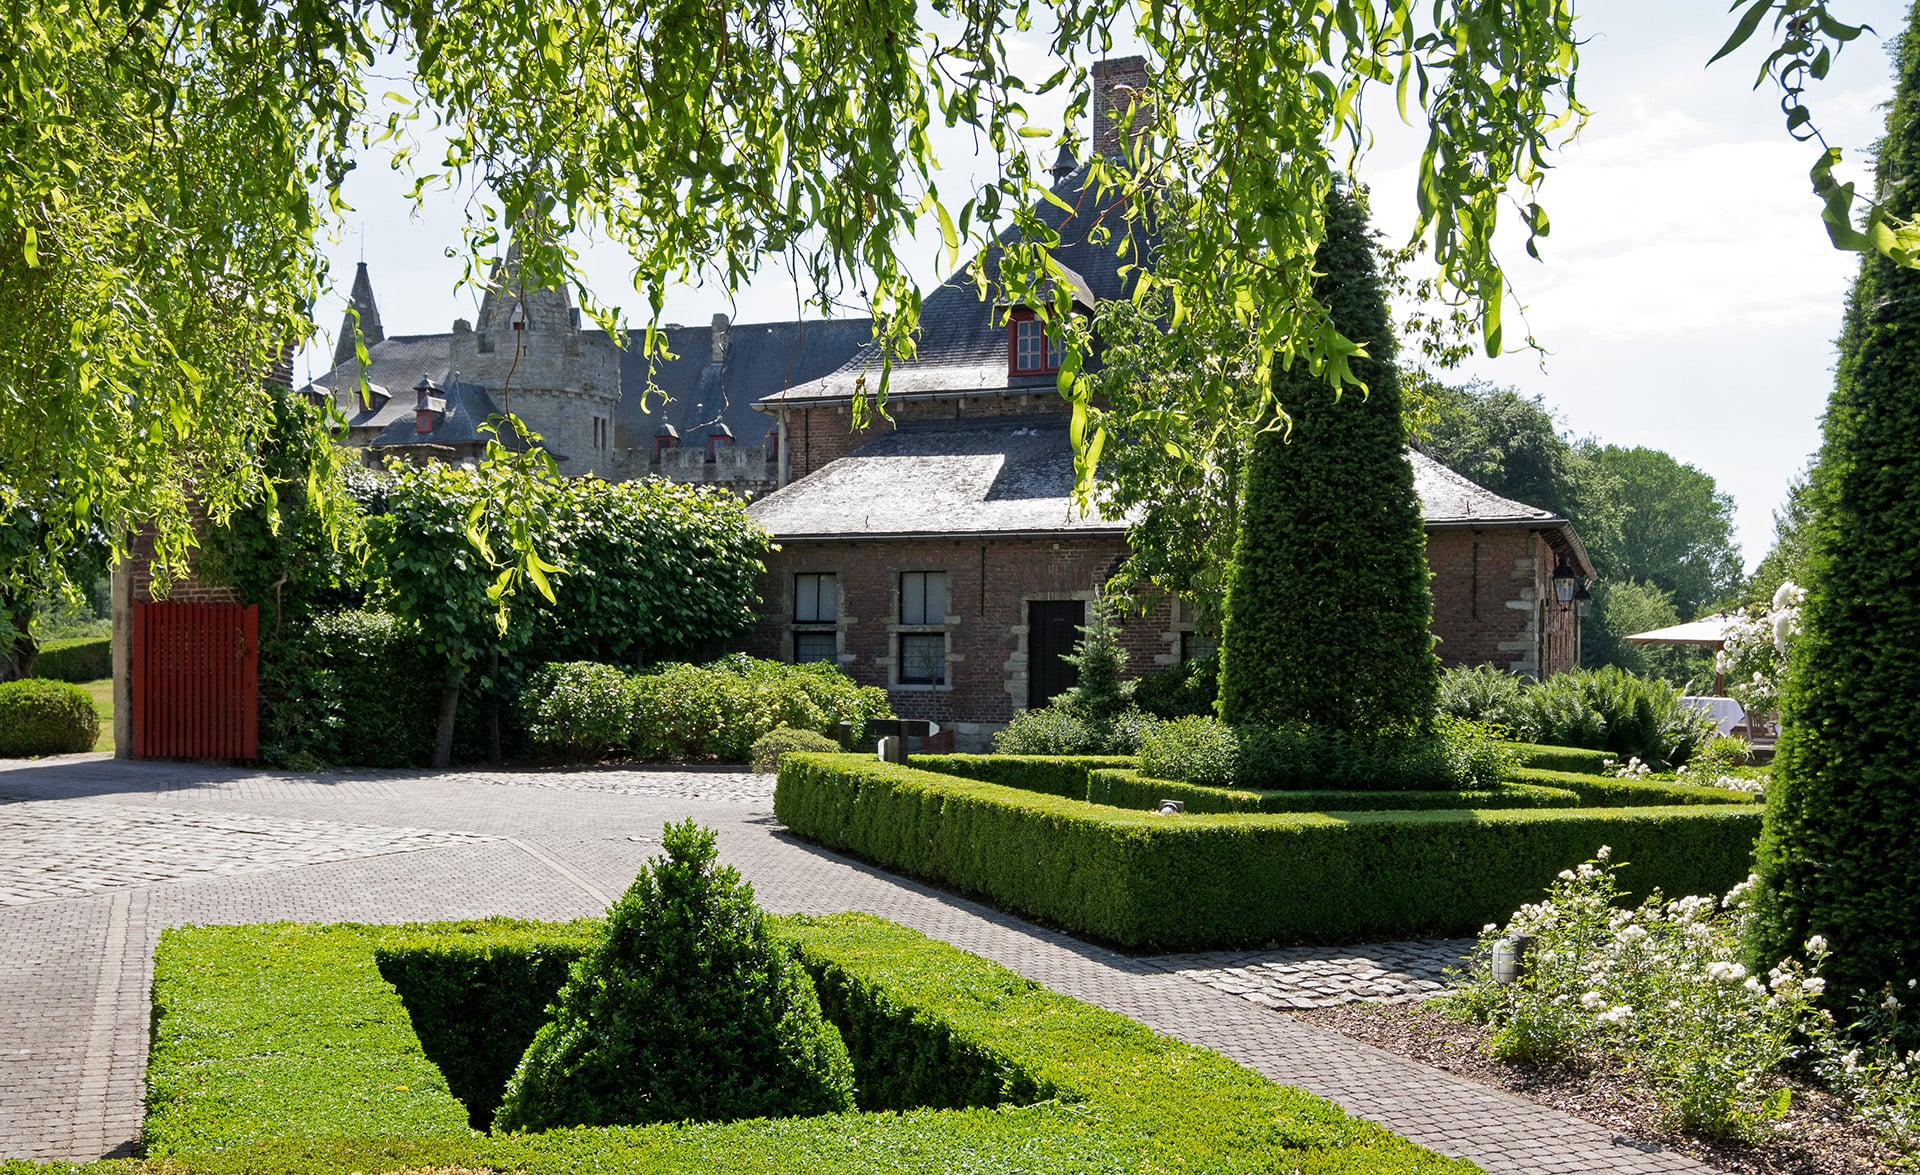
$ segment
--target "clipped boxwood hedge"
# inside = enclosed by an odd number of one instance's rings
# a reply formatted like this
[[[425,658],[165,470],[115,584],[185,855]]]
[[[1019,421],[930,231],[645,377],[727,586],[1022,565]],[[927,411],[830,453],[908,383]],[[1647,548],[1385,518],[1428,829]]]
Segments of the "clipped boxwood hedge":
[[[1154,810],[1162,799],[1180,800],[1188,813],[1357,811],[1579,807],[1585,801],[1568,789],[1512,782],[1492,791],[1366,791],[1349,789],[1284,791],[1217,788],[1149,778],[1133,771],[1107,769],[1091,771],[1085,798],[1092,803],[1139,810]]]
[[[100,718],[90,695],[80,686],[66,682],[31,678],[0,683],[0,758],[23,758],[90,751],[98,738]]]
[[[911,759],[913,765],[924,770],[1073,799],[1087,799],[1090,773],[1100,770],[1131,770],[1138,765],[1133,756],[1109,755],[1054,756],[986,754],[915,754]]]
[[[517,952],[571,950],[579,927],[495,922],[406,927],[272,925],[170,929],[162,935],[154,972],[156,1030],[149,1065],[149,1108],[145,1134],[154,1170],[174,1175],[475,1169],[558,1175],[577,1171],[845,1175],[886,1170],[965,1170],[1054,1175],[1066,1171],[1299,1172],[1303,1175],[1468,1175],[1471,1164],[1441,1158],[1303,1091],[1276,1085],[1212,1052],[1163,1038],[1130,1020],[1057,994],[996,965],[869,915],[781,920],[853,1054],[864,1108],[917,1110],[717,1123],[567,1129],[493,1137],[477,1134],[411,1030],[402,997],[381,977],[375,954],[488,957],[495,977],[520,974],[528,983],[509,1003],[533,1001],[538,967],[503,962]]]
[[[1522,769],[1518,775],[1527,783],[1567,790],[1578,794],[1585,805],[1597,807],[1666,806],[1679,805],[1720,805],[1755,806],[1763,803],[1763,797],[1730,789],[1657,780],[1634,780],[1561,771]]]
[[[789,830],[828,847],[983,898],[1006,909],[1131,949],[1176,949],[1301,940],[1352,941],[1474,930],[1535,899],[1558,872],[1591,857],[1600,844],[1612,845],[1629,889],[1677,894],[1722,892],[1747,876],[1761,811],[1752,805],[1466,811],[1462,810],[1164,816],[1079,802],[845,755],[800,755],[782,761],[775,797],[775,815]]]
[[[1521,767],[1578,773],[1589,775],[1604,775],[1610,765],[1618,761],[1617,757],[1608,751],[1524,743],[1509,743],[1509,747],[1519,755]]]
[[[79,683],[101,680],[112,677],[111,637],[84,637],[50,641],[40,644],[33,668],[33,675],[40,678]]]

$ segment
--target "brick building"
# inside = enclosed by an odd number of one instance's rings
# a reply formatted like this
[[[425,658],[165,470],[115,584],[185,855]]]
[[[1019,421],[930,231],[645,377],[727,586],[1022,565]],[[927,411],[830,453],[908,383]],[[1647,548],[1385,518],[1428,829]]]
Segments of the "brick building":
[[[1073,476],[1065,403],[1056,390],[1061,354],[1028,310],[982,302],[970,277],[962,271],[924,299],[917,354],[891,370],[885,419],[852,428],[852,398],[877,380],[879,354],[869,343],[832,373],[773,392],[756,405],[773,419],[783,463],[780,488],[748,508],[780,544],[761,582],[762,611],[752,651],[785,660],[830,660],[864,684],[887,687],[897,714],[934,719],[955,730],[961,747],[979,747],[1018,710],[1041,705],[1073,681],[1062,655],[1071,651],[1094,593],[1126,555],[1126,518],[1081,517],[1070,500]],[[1555,597],[1554,581],[1593,577],[1594,569],[1572,526],[1561,517],[1494,495],[1417,452],[1410,453],[1427,531],[1439,655],[1447,665],[1486,663],[1529,675],[1554,673],[1578,664],[1579,612]],[[1061,234],[1056,250],[1078,312],[1129,293],[1113,243],[1088,239],[1095,226],[1117,222],[1085,189],[1085,170],[1065,155],[1054,169],[1056,197],[1035,211]],[[1134,675],[1177,664],[1205,647],[1189,608],[1167,599],[1122,627]],[[1142,76],[1140,59],[1124,59],[1095,69],[1095,149],[1111,155],[1120,149],[1113,117]]]

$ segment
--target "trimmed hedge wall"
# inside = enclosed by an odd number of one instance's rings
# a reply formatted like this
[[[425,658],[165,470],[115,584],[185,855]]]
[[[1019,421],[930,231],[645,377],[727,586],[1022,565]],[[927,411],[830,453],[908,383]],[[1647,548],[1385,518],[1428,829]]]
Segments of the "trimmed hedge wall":
[[[77,638],[49,641],[40,645],[33,669],[33,677],[79,683],[101,680],[112,676],[111,637]]]
[[[1763,797],[1729,789],[1664,781],[1633,780],[1560,771],[1522,769],[1519,777],[1527,783],[1567,790],[1578,794],[1584,804],[1595,807],[1702,805],[1762,806]]]
[[[546,924],[497,919],[479,923],[438,924],[407,928],[380,938],[373,950],[381,976],[397,990],[426,1056],[439,1068],[452,1095],[465,1105],[469,1122],[478,1130],[490,1125],[507,1082],[538,1029],[550,1019],[546,1006],[558,993],[574,961],[591,950],[599,933],[599,923]]]
[[[780,920],[851,1048],[863,1090],[876,1105],[971,1107],[631,1128],[568,1129],[493,1137],[476,1134],[410,1030],[401,998],[379,975],[374,954],[410,951],[425,941],[431,953],[505,957],[524,950],[569,950],[579,927],[554,925],[548,946],[535,924],[497,922],[405,927],[268,925],[169,929],[162,935],[154,973],[156,1032],[149,1067],[148,1146],[170,1175],[331,1173],[480,1168],[538,1175],[727,1171],[736,1175],[850,1175],[885,1170],[968,1170],[1049,1175],[1069,1171],[1298,1172],[1302,1175],[1470,1175],[1472,1164],[1434,1155],[1313,1095],[1270,1082],[1212,1052],[1172,1041],[1118,1015],[1069,999],[984,960],[868,915]],[[532,975],[533,967],[506,966],[494,973]]]
[[[775,796],[775,816],[794,833],[886,867],[982,897],[1004,908],[1131,949],[1162,950],[1301,940],[1346,941],[1471,931],[1535,899],[1558,872],[1590,857],[1601,844],[1611,845],[1630,889],[1678,894],[1722,892],[1747,876],[1761,812],[1751,805],[1593,809],[1190,815],[1167,817],[1082,803],[845,755],[795,754],[782,761]]]
[[[1087,799],[1090,774],[1103,769],[1131,770],[1138,765],[1133,756],[1107,755],[1067,756],[946,754],[917,754],[910,757],[912,764],[923,770],[1073,799]]]
[[[1126,770],[1096,770],[1090,773],[1086,799],[1092,803],[1144,811],[1154,811],[1162,798],[1183,801],[1188,813],[1259,813],[1460,809],[1481,810],[1516,808],[1582,807],[1581,796],[1561,788],[1517,783],[1486,791],[1392,791],[1326,790],[1270,791],[1218,788],[1154,779]]]
[[[1524,743],[1510,743],[1508,747],[1519,755],[1521,767],[1601,776],[1605,775],[1609,764],[1619,762],[1618,757],[1609,752],[1580,748]]]

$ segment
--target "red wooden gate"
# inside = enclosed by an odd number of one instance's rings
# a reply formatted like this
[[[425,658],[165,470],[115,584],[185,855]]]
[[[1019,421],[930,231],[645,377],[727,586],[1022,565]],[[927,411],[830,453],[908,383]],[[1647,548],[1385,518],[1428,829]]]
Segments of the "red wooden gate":
[[[135,601],[133,610],[132,685],[132,755],[137,758],[253,759],[258,751],[257,605]]]

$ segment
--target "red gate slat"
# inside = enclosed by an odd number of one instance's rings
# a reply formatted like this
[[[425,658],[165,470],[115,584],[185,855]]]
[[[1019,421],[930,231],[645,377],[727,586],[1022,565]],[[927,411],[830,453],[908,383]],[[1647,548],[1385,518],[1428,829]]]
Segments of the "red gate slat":
[[[258,755],[258,610],[256,605],[134,602],[131,658],[133,756],[142,758],[251,759]]]

